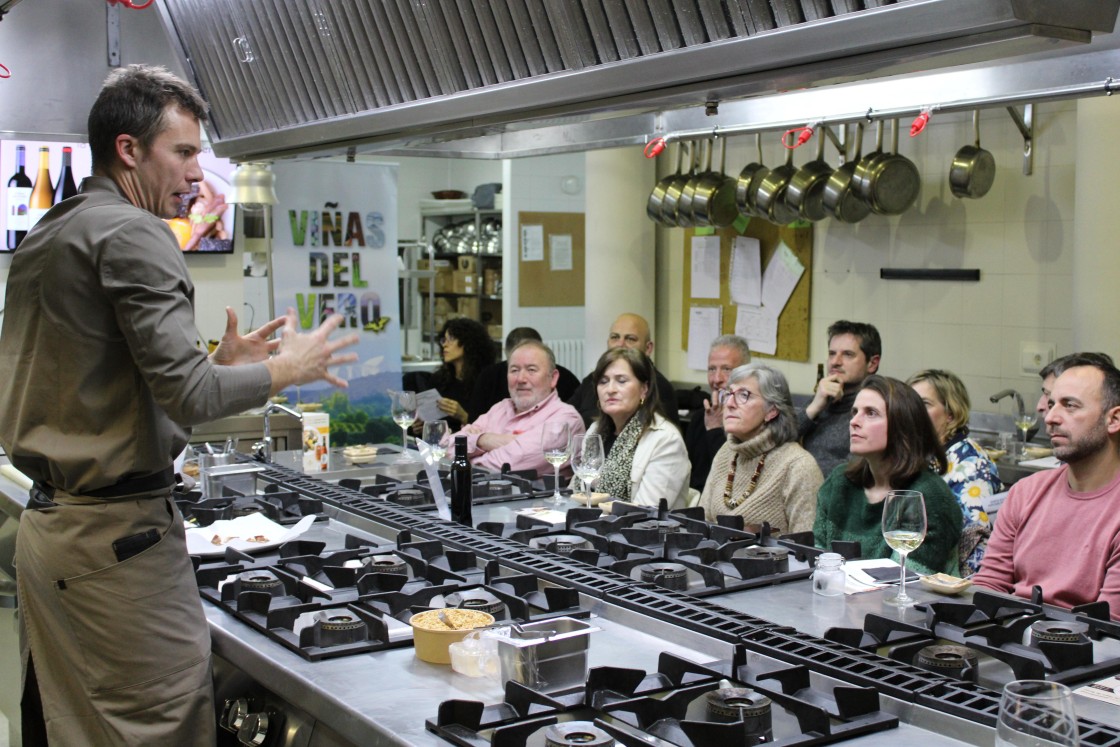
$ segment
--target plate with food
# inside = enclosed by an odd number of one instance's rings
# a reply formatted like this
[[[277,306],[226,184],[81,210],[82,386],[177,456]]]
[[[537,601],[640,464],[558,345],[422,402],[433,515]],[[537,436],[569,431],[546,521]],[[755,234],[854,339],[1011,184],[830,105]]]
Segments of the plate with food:
[[[349,446],[342,448],[342,456],[350,463],[357,464],[369,463],[375,461],[378,454],[377,447],[367,444]]]
[[[943,573],[932,574],[920,578],[922,586],[931,591],[938,593],[949,595],[954,595],[959,593],[970,587],[972,584],[971,580],[950,575]]]
[[[281,525],[261,514],[255,513],[229,520],[220,520],[204,527],[190,527],[185,530],[188,554],[203,557],[220,557],[231,547],[241,552],[252,553],[274,548],[303,534],[314,522],[315,516],[306,516],[293,526]]]

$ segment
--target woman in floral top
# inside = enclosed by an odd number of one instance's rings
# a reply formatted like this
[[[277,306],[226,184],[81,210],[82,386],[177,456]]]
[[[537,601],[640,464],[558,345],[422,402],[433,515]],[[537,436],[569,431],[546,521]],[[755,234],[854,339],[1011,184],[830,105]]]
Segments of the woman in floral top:
[[[964,520],[960,549],[961,572],[974,573],[979,569],[991,531],[991,522],[982,504],[986,497],[1003,490],[997,467],[979,444],[968,436],[968,423],[970,415],[970,399],[964,384],[955,374],[944,370],[928,369],[914,375],[907,381],[920,397],[946,450],[949,466],[943,477],[960,503]]]

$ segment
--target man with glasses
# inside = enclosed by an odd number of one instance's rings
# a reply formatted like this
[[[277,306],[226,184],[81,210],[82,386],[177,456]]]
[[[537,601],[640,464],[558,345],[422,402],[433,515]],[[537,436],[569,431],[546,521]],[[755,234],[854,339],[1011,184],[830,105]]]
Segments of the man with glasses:
[[[689,419],[685,433],[685,441],[692,467],[690,487],[702,492],[710,470],[713,459],[726,440],[722,419],[723,411],[720,396],[726,389],[732,370],[750,362],[750,351],[746,339],[735,335],[722,335],[711,342],[708,358],[707,377],[711,395],[704,400],[703,408],[696,410]]]

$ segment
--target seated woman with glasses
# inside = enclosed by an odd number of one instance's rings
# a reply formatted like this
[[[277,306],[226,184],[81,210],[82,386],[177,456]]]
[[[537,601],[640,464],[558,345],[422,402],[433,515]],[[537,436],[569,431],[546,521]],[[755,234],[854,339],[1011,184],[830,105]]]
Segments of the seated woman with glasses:
[[[602,436],[606,458],[596,488],[618,500],[639,505],[657,506],[663,497],[671,509],[684,507],[688,496],[691,467],[681,431],[660,412],[653,365],[643,352],[622,347],[609,350],[600,357],[592,378],[597,384],[599,415],[587,431],[588,435],[596,433]]]
[[[494,363],[497,355],[497,346],[490,337],[485,326],[478,322],[467,318],[455,318],[445,322],[440,335],[442,365],[429,376],[417,380],[414,385],[416,392],[437,389],[440,395],[437,405],[448,424],[449,431],[458,431],[470,418],[463,405],[472,395],[476,377],[481,370]],[[422,431],[423,422],[418,419],[410,428],[411,433],[418,436]]]
[[[927,520],[927,532],[921,545],[907,557],[907,567],[923,574],[942,572],[959,575],[958,549],[962,520],[957,500],[941,477],[947,467],[946,455],[920,398],[913,389],[897,379],[872,374],[865,379],[854,401],[849,429],[851,460],[833,469],[818,492],[816,521],[813,528],[816,546],[828,550],[834,540],[859,541],[863,558],[890,558],[892,553],[882,535],[883,502],[890,490],[914,490],[923,494]]]
[[[768,522],[776,534],[812,530],[816,509],[816,494],[824,479],[815,459],[797,443],[797,420],[786,379],[781,372],[762,364],[749,364],[732,370],[727,388],[721,392],[720,400],[723,410],[723,426],[728,439],[715,456],[700,501],[708,521],[715,521],[718,515],[741,515],[748,526],[756,527]]]

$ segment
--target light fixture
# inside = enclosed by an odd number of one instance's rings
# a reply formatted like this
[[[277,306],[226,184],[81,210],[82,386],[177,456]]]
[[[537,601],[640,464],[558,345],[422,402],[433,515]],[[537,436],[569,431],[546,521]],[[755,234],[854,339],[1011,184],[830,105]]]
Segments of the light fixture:
[[[277,204],[278,200],[275,188],[275,176],[267,163],[259,162],[248,162],[237,165],[231,176],[232,193],[228,201],[232,203],[239,204],[250,210],[259,209],[266,205]]]

